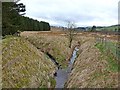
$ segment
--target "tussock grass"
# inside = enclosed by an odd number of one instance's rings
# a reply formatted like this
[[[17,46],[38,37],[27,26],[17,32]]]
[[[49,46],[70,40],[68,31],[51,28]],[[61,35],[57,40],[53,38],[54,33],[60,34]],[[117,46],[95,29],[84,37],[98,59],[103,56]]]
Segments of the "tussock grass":
[[[95,48],[95,40],[93,36],[87,34],[82,35],[80,34],[74,37],[74,39],[72,42],[72,47],[74,47],[79,41],[81,45],[76,60],[74,64],[73,69],[70,75],[68,80],[65,85],[65,87],[70,88],[112,88],[118,87],[118,72],[114,72],[106,68],[110,66],[109,62],[108,62],[106,57],[103,56],[98,48]],[[48,52],[57,59],[59,63],[64,66],[65,65],[66,67],[66,64],[68,61],[67,62],[63,59],[69,58],[71,54],[71,50],[68,47],[68,38],[65,36],[56,35],[46,34],[48,35],[42,34],[29,34],[27,37],[25,34],[25,38],[38,48],[41,51]],[[101,48],[99,49],[103,50],[104,49],[100,46]]]
[[[81,51],[78,56],[78,59],[77,57],[75,64],[74,62],[74,66],[69,78],[65,86],[65,87],[70,88],[114,88],[118,87],[118,72],[110,71],[112,70],[107,68],[110,66],[111,66],[107,60],[108,59],[101,54],[102,51],[103,52],[104,51],[102,46],[101,45],[97,45],[100,46],[100,49],[101,51],[100,53],[99,49],[94,46],[95,44],[94,38],[92,37],[80,36],[76,37],[79,38],[76,40],[81,40],[81,45],[80,49]]]
[[[57,36],[49,35],[43,36],[45,35],[38,35],[40,34],[33,36],[29,36],[25,37],[27,36],[24,37],[35,46],[41,51],[45,52],[49,52],[62,66],[63,68],[67,66],[68,64],[68,58],[69,60],[71,50],[68,46],[68,39],[64,36]]]
[[[95,46],[102,52],[102,54],[106,55],[104,57],[106,56],[107,58],[107,60],[109,64],[108,70],[109,69],[112,71],[118,72],[118,68],[119,64],[118,66],[118,61],[115,60],[115,59],[110,52],[111,51],[106,50],[105,46],[103,44],[99,43],[98,42]],[[115,47],[114,49],[116,49]]]
[[[48,87],[48,83],[50,83],[50,84],[49,88],[50,86],[51,88],[55,87],[55,83],[51,83],[54,82],[56,82],[50,78],[52,78],[52,75],[55,70],[55,66],[42,52],[38,51],[36,47],[34,46],[29,42],[23,38],[19,37],[8,37],[10,38],[3,39],[2,48],[2,63],[3,67],[2,76],[3,88],[36,88],[40,87],[41,89],[43,86],[47,88]]]

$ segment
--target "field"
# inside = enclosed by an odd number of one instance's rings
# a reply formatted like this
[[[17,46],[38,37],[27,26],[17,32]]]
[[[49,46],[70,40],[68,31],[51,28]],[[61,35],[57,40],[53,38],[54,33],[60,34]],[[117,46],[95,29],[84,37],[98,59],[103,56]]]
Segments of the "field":
[[[68,46],[68,39],[67,35],[63,32],[24,32],[20,35],[25,38],[34,45],[41,51],[45,52],[49,52],[52,56],[54,56],[57,61],[64,67],[66,67],[72,51],[74,46],[77,45],[78,41],[81,44],[79,53],[75,63],[74,62],[74,67],[66,84],[65,87],[72,88],[88,88],[86,87],[93,88],[107,87],[109,88],[114,87],[118,87],[118,69],[117,71],[118,65],[112,60],[116,60],[115,59],[114,57],[109,58],[109,54],[107,55],[106,55],[101,51],[101,47],[98,46],[96,40],[96,35],[98,35],[100,37],[105,36],[104,34],[98,33],[83,32],[77,33],[72,42],[72,46],[71,50]],[[107,35],[107,37],[106,38],[110,40],[112,42],[117,42],[117,37],[119,36],[113,35]],[[114,50],[113,51],[114,53]]]
[[[5,3],[8,0],[3,0],[2,4],[0,4],[0,12],[3,11],[0,14],[0,26],[2,30],[0,30],[1,37],[0,44],[1,53],[0,58],[1,58],[0,65],[0,83],[0,88],[7,89],[16,89],[16,88],[20,89],[25,88],[23,89],[35,88],[39,90],[43,89],[48,90],[60,88],[71,88],[76,90],[78,88],[118,88],[119,86],[120,64],[119,62],[120,58],[120,32],[119,24],[116,23],[117,19],[117,6],[116,8],[117,0],[110,0],[107,6],[107,2],[101,1],[97,1],[95,4],[95,0],[87,1],[88,0],[81,1],[83,0],[58,0],[54,1],[44,0],[29,0],[28,4],[27,1],[21,2],[24,0],[13,0],[14,2]],[[40,10],[36,9],[39,8]]]
[[[56,83],[54,79],[53,75],[57,67],[51,61],[46,55],[46,53],[48,53],[53,56],[60,65],[62,65],[62,69],[67,67],[73,51],[74,47],[79,44],[80,45],[76,60],[72,71],[65,85],[65,87],[70,88],[98,88],[105,87],[109,88],[118,87],[118,62],[116,56],[119,56],[119,53],[116,54],[116,47],[120,44],[117,40],[118,35],[105,35],[100,33],[90,32],[79,32],[75,34],[72,41],[71,48],[69,48],[69,38],[66,32],[52,32],[48,31],[42,32],[34,32],[28,31],[30,32],[22,32],[20,37],[9,36],[4,39],[3,38],[2,49],[2,56],[3,63],[2,61],[3,69],[3,75],[2,79],[4,80],[3,83],[3,87],[16,88],[22,87],[27,88],[54,88]]]

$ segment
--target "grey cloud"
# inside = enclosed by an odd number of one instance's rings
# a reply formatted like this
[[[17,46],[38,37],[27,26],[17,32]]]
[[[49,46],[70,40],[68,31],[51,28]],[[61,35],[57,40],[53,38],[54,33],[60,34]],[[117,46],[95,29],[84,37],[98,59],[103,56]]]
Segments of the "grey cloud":
[[[33,0],[22,0],[20,1],[26,4],[27,11],[26,12],[26,16],[29,16],[38,18],[42,18],[42,19],[50,21],[50,24],[54,24],[51,22],[56,22],[56,23],[61,25],[61,23],[63,24],[67,21],[73,21],[77,23],[83,23],[87,25],[87,24],[91,24],[92,22],[96,23],[95,22],[102,25],[104,21],[105,22],[107,26],[107,24],[117,24],[117,12],[118,14],[117,8],[118,10],[117,3],[119,0],[87,0]],[[113,21],[113,22],[110,21],[114,20]],[[112,23],[115,22],[116,22],[116,23]]]

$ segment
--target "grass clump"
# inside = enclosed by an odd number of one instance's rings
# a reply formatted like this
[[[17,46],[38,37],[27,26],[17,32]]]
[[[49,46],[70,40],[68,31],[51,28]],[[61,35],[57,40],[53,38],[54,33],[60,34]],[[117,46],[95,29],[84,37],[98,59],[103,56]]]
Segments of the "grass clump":
[[[19,37],[8,37],[4,39],[3,38],[2,49],[2,62],[3,68],[2,72],[3,88],[35,88],[39,87],[40,84],[47,88],[47,84],[50,79],[50,77],[49,75],[53,73],[55,70],[55,66],[49,59],[45,58],[45,55],[41,52],[38,51],[36,47],[33,46],[33,45],[23,38]],[[51,82],[51,86],[52,88],[52,84]],[[47,77],[49,78],[46,78]],[[44,79],[45,78],[47,79]]]
[[[64,36],[53,36],[47,35],[49,36],[44,36],[40,35],[42,36],[37,35],[35,36],[27,36],[29,37],[23,36],[36,47],[41,51],[47,52],[53,56],[59,64],[61,64],[63,68],[67,67],[68,61],[66,59],[68,56],[69,58],[70,50],[68,46],[68,41],[66,37]]]
[[[95,45],[101,52],[102,53],[105,55],[106,55],[107,59],[107,61],[109,65],[108,69],[112,71],[113,71],[117,72],[118,70],[119,65],[118,64],[114,57],[113,56],[110,52],[110,51],[106,49],[104,45],[102,43],[98,43]],[[104,57],[105,57],[105,56],[104,55]]]

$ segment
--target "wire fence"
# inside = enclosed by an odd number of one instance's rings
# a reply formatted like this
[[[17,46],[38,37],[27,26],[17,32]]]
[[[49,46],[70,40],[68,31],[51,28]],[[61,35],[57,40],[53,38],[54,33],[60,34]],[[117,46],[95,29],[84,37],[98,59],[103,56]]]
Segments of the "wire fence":
[[[109,34],[103,34],[99,35],[95,35],[96,43],[101,44],[104,48],[104,53],[107,55],[112,55],[113,58],[117,60],[119,60],[120,56],[120,44],[119,40],[113,40],[108,38],[107,35]]]

